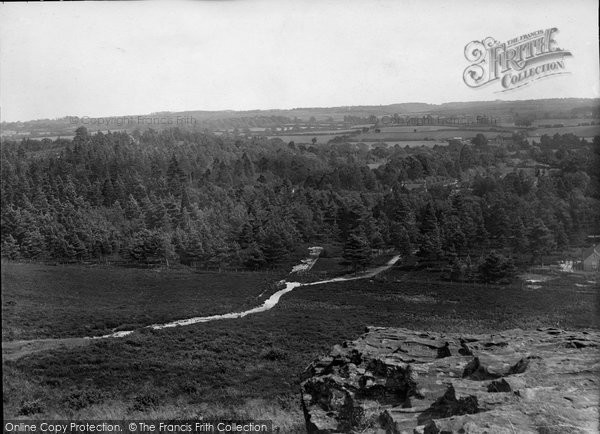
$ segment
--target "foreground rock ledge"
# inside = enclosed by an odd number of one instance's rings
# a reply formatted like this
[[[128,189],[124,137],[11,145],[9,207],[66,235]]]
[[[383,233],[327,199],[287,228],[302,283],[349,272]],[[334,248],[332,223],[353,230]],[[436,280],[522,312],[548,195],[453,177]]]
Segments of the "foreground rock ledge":
[[[366,334],[355,341],[336,345],[329,356],[318,359],[307,368],[302,386],[302,401],[308,432],[313,433],[529,433],[598,432],[598,417],[600,365],[600,331],[565,331],[551,328],[532,331],[512,330],[491,335],[445,334],[398,329],[369,327]]]

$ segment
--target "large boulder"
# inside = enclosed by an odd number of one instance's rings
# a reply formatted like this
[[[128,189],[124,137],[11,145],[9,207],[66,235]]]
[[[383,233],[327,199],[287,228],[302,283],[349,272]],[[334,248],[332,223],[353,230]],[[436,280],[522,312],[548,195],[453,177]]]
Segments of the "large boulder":
[[[550,328],[532,331],[512,330],[491,335],[446,334],[398,329],[369,327],[366,334],[355,341],[335,346],[329,356],[317,359],[306,369],[302,386],[302,404],[309,433],[494,433],[555,433],[598,432],[598,413],[600,382],[600,331],[566,331]]]

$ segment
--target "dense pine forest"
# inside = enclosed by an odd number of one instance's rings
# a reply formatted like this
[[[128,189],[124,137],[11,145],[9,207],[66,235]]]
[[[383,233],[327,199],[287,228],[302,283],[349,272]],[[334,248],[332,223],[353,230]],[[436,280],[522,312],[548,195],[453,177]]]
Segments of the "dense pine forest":
[[[387,248],[447,265],[451,278],[464,279],[477,270],[492,281],[508,273],[513,264],[538,262],[551,253],[584,243],[587,235],[599,233],[600,193],[598,186],[600,138],[589,141],[568,134],[542,137],[541,143],[531,143],[516,133],[508,144],[493,145],[481,134],[471,142],[432,148],[370,146],[334,140],[326,146],[294,143],[260,137],[250,139],[171,129],[91,134],[82,126],[72,140],[24,140],[2,144],[2,255],[6,258],[78,262],[97,261],[151,265],[185,265],[214,269],[242,268],[257,269],[274,267],[301,244],[312,243],[343,246],[345,258],[357,268],[368,264],[373,253]]]

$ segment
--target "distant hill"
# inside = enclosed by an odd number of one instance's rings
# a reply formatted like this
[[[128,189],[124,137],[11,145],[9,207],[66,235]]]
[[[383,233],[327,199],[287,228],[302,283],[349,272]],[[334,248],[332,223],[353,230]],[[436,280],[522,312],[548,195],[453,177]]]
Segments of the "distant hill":
[[[493,101],[471,102],[454,102],[441,104],[434,110],[436,113],[453,114],[468,112],[484,112],[488,114],[498,113],[499,116],[513,115],[517,113],[520,115],[532,115],[537,119],[547,119],[567,117],[599,117],[600,99],[565,98],[567,99],[547,99],[512,101]]]

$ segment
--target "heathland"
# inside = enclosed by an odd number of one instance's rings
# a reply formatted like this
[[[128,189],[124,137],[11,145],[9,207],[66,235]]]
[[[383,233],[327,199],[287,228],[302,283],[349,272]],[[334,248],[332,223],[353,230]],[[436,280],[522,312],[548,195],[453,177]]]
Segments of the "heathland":
[[[303,420],[299,404],[299,378],[306,365],[329,350],[330,346],[358,336],[367,325],[403,327],[436,331],[487,332],[516,328],[551,326],[572,329],[598,327],[598,296],[588,277],[558,274],[536,286],[517,282],[507,285],[447,282],[441,272],[400,265],[371,279],[301,287],[285,295],[274,309],[239,319],[223,320],[164,330],[142,330],[124,338],[95,341],[85,346],[55,349],[4,362],[4,416],[33,418],[138,417],[184,418],[205,416],[270,418],[286,432],[303,430]],[[214,273],[158,273],[145,270],[21,264],[5,264],[3,328],[7,336],[26,338],[80,336],[121,324],[143,326],[166,320],[210,313],[225,313],[232,309],[244,307],[264,290],[269,291],[268,276],[259,273],[244,276]],[[86,284],[65,286],[65,281],[80,282],[83,276],[90,276]],[[119,295],[114,291],[118,281]]]

